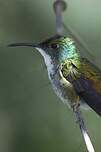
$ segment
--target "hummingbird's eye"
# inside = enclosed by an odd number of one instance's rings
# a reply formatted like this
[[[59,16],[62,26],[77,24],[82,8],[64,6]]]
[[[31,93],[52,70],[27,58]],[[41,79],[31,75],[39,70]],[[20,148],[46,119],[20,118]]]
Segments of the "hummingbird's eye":
[[[59,44],[53,43],[52,45],[51,43],[51,48],[55,49],[59,48]]]

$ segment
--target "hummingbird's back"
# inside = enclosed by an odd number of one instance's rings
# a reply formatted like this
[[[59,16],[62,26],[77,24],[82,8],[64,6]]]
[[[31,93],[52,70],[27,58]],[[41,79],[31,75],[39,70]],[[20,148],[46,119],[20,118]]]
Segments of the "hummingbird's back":
[[[71,83],[74,89],[78,95],[81,101],[83,99],[88,105],[100,115],[101,115],[101,72],[96,66],[91,63],[86,59],[81,57],[77,58],[68,60],[68,62],[63,64],[62,73],[65,79]],[[70,64],[70,66],[68,69],[68,64]]]

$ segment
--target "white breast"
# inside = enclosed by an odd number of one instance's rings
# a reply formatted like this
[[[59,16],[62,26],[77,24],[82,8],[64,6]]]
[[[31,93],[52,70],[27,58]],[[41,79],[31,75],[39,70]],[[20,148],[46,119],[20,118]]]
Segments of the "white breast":
[[[58,97],[65,103],[69,105],[68,97],[66,100],[63,95],[62,89],[61,85],[62,87],[62,83],[61,83],[57,74],[55,74],[54,67],[54,65],[52,63],[51,57],[45,53],[45,51],[40,48],[37,48],[37,49],[44,58],[45,63],[47,67],[48,73],[49,78],[53,86],[53,88]],[[53,80],[52,76],[53,74],[54,78]]]
[[[53,74],[54,70],[53,72],[53,66],[51,58],[48,54],[46,54],[44,50],[40,48],[37,48],[37,49],[44,58],[45,63],[47,67],[49,77],[50,79],[50,74]]]

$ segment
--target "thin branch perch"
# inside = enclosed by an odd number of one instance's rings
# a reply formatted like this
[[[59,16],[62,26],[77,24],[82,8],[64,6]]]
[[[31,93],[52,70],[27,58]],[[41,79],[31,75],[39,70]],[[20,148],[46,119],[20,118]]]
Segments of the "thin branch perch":
[[[65,1],[63,0],[56,0],[53,5],[56,16],[56,33],[57,35],[61,35],[62,33],[62,11],[64,11],[65,10],[67,6]]]
[[[64,27],[65,25],[62,21],[62,11],[66,9],[66,5],[67,6],[65,1],[63,0],[56,0],[54,3],[54,8],[56,15],[56,34],[62,35],[62,24]],[[81,131],[85,144],[88,151],[89,152],[95,152],[94,148],[93,147],[92,143],[89,137],[86,129],[84,123],[83,119],[81,115],[81,113],[79,109],[79,107],[74,110],[74,111],[77,118],[77,121],[79,125]],[[75,38],[79,43],[82,47],[83,45],[75,36]],[[68,31],[69,31],[72,36],[74,36],[70,30],[66,27]],[[85,49],[88,50],[88,48]]]
[[[81,113],[79,109],[79,107],[74,110],[74,111],[76,115],[77,118],[77,122],[79,125],[83,138],[86,145],[86,147],[88,151],[89,152],[95,152],[92,144],[87,132],[86,128],[84,124],[83,117],[82,119]]]

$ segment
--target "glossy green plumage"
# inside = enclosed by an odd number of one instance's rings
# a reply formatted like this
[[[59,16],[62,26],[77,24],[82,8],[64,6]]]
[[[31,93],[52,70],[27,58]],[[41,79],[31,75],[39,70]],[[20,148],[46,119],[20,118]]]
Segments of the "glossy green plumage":
[[[76,53],[78,54],[76,58],[75,55],[75,49],[74,52],[74,57],[69,58],[62,63],[62,73],[64,78],[71,83],[74,89],[79,97],[80,100],[82,100],[82,99],[90,106],[100,115],[101,115],[101,72],[96,66],[91,63],[86,59],[81,56],[80,55],[77,51]]]

